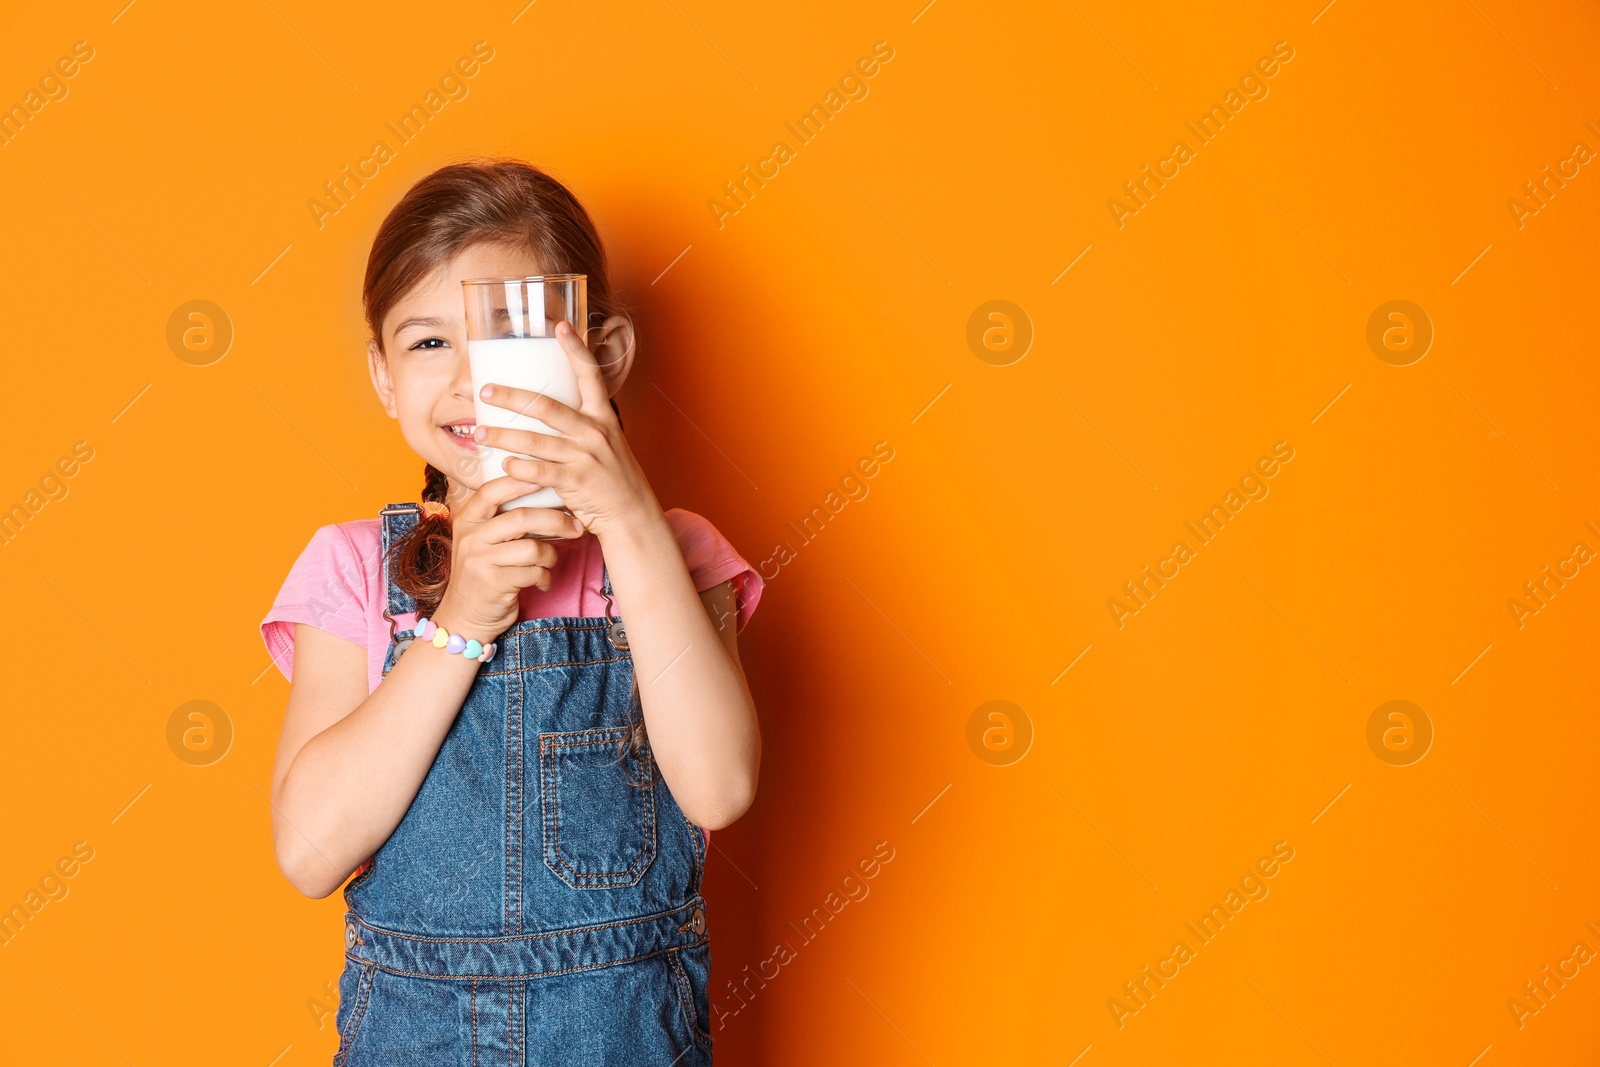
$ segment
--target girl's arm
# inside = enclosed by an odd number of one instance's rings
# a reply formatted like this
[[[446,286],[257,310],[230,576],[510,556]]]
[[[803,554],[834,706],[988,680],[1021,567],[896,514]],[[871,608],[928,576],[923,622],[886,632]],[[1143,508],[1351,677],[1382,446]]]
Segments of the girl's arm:
[[[651,494],[635,515],[598,531],[630,647],[652,751],[666,783],[686,817],[697,826],[715,830],[735,822],[754,802],[762,742],[755,708],[737,655],[736,608],[731,581],[698,595],[670,525]]]
[[[481,665],[431,648],[402,654],[383,684],[367,696],[367,650],[302,622],[295,626],[294,674],[279,743],[271,791],[272,828],[278,865],[289,882],[308,897],[327,897],[390,836],[414,799]]]
[[[480,664],[416,641],[402,654],[382,684],[368,696],[367,653],[362,647],[306,624],[297,624],[292,684],[276,758],[271,791],[272,827],[278,864],[290,883],[315,899],[327,896],[386,841],[411,805],[469,691]],[[569,538],[578,534],[567,515],[550,509],[518,508],[497,516],[496,507],[531,488],[510,477],[486,482],[452,517],[452,566],[449,586],[433,618],[450,633],[499,636],[515,623],[520,589],[533,584],[547,590],[557,553],[550,541],[525,538],[528,533]]]
[[[736,653],[732,610],[719,611],[716,625],[706,616],[671,528],[609,402],[609,387],[593,354],[568,323],[560,322],[555,333],[573,363],[581,398],[577,409],[547,394],[487,383],[479,393],[484,401],[540,420],[556,434],[478,424],[476,441],[513,453],[504,463],[507,475],[533,484],[553,486],[581,526],[600,540],[630,644],[646,724],[656,762],[682,812],[697,826],[715,830],[734,822],[753,802],[759,766],[760,739],[756,713]],[[731,593],[723,591],[721,608],[730,609]]]

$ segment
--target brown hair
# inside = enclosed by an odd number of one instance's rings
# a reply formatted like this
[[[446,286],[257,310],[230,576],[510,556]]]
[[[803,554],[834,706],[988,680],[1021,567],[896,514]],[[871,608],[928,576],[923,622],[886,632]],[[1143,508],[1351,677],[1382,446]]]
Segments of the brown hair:
[[[384,318],[417,284],[469,247],[481,243],[503,244],[530,252],[544,273],[584,273],[591,327],[625,310],[610,286],[605,250],[593,221],[575,196],[560,182],[522,159],[481,159],[447,165],[423,177],[409,189],[381,223],[368,257],[363,287],[365,317],[373,339],[382,351]],[[422,500],[426,506],[415,528],[391,547],[391,567],[397,586],[416,599],[419,617],[433,615],[448,585],[453,538],[446,499],[447,475],[426,463]],[[624,740],[629,749],[640,754],[647,743],[640,716]],[[630,716],[638,704],[636,677],[630,697]]]

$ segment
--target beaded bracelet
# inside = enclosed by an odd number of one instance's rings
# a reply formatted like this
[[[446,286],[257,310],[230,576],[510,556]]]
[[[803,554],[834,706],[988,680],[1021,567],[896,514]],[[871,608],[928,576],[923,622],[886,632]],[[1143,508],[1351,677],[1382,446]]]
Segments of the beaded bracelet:
[[[413,637],[430,643],[435,647],[442,648],[449,654],[461,654],[467,659],[477,661],[481,664],[488,664],[493,658],[497,650],[497,645],[492,642],[485,645],[474,639],[467,639],[458,634],[451,634],[428,618],[420,618],[413,632]]]

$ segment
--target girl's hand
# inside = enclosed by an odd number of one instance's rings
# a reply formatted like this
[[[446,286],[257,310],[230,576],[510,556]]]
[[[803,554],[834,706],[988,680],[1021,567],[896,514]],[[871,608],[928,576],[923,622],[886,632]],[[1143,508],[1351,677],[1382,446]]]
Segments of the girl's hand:
[[[570,516],[552,508],[519,507],[496,515],[497,506],[533,491],[536,487],[508,476],[486,481],[452,516],[452,555],[448,586],[435,613],[436,624],[487,644],[512,627],[518,619],[520,589],[534,585],[547,592],[550,586],[550,569],[558,558],[553,543],[532,538],[528,534],[572,538],[582,535]]]
[[[580,522],[583,530],[604,538],[607,531],[625,524],[642,508],[660,508],[643,472],[632,453],[609,401],[603,375],[593,355],[569,324],[562,321],[555,332],[576,371],[580,395],[580,408],[573,408],[545,394],[493,384],[484,387],[482,397],[488,403],[539,419],[562,436],[515,429],[479,425],[474,434],[477,442],[538,459],[509,456],[503,462],[507,475],[557,489],[563,503]]]

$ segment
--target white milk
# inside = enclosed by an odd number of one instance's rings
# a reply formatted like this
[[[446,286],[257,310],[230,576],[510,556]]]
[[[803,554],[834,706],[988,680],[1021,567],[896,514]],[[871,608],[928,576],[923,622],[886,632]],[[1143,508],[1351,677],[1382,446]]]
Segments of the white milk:
[[[478,425],[530,430],[560,437],[560,433],[532,416],[485,402],[481,397],[482,387],[490,383],[544,393],[571,407],[579,407],[580,397],[576,376],[560,341],[553,337],[468,340],[469,361],[474,393],[475,415]],[[480,469],[484,482],[505,475],[504,458],[521,454],[479,445]],[[534,492],[507,502],[500,510],[516,507],[562,507],[562,502],[555,488],[544,486]]]

